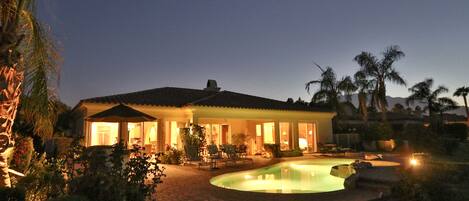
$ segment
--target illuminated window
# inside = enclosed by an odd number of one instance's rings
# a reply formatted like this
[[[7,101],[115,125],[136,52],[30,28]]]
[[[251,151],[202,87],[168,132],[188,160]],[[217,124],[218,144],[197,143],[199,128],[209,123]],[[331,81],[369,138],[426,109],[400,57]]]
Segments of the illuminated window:
[[[281,122],[279,123],[280,135],[280,146],[281,150],[289,150],[290,148],[289,143],[290,145],[290,124],[287,122]]]
[[[112,145],[117,143],[118,141],[119,125],[119,123],[103,122],[92,122],[91,127],[91,146],[100,145]]]
[[[258,124],[256,126],[256,136],[261,137],[262,135],[262,125]]]
[[[275,125],[272,121],[271,123],[265,123],[263,124],[264,142],[266,144],[275,144],[275,138],[274,136],[275,132],[275,128],[274,130]]]
[[[146,122],[144,123],[145,133],[145,144],[156,144],[157,140],[158,127],[158,123],[156,122]]]
[[[316,124],[310,123],[300,123],[298,124],[299,144],[299,148],[303,150],[310,151],[316,151]]]
[[[171,142],[170,140],[171,146],[176,147],[177,147],[178,143],[179,131],[178,125],[176,121],[171,121],[170,124],[170,130],[171,128],[170,136]]]
[[[128,144],[131,145],[138,145],[142,146],[143,135],[142,134],[142,123],[130,123],[129,121],[128,126],[129,141]]]
[[[211,127],[212,131],[211,129],[211,134],[210,143],[213,144],[220,144],[219,137],[220,139],[220,125],[218,124],[212,124]]]

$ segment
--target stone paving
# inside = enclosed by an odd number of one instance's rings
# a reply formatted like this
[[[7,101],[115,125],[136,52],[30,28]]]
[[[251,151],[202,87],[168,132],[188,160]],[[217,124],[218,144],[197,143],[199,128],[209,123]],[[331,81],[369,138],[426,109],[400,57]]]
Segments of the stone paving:
[[[163,177],[163,183],[157,186],[157,200],[162,201],[251,201],[274,201],[278,200],[287,201],[300,201],[304,200],[313,201],[317,200],[326,201],[364,201],[378,198],[379,193],[372,191],[359,189],[313,194],[275,194],[263,193],[247,192],[225,189],[211,185],[209,182],[210,178],[224,173],[244,170],[256,168],[269,165],[283,161],[288,160],[310,159],[315,157],[309,156],[299,157],[301,158],[275,159],[254,158],[254,164],[249,164],[241,165],[234,167],[222,167],[217,170],[199,169],[195,166],[191,165],[185,166],[165,165],[167,177]]]

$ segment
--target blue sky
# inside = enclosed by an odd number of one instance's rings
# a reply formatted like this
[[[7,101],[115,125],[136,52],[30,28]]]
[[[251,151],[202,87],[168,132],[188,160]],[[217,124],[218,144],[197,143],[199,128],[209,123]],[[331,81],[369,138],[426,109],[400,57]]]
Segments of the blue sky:
[[[78,1],[46,0],[39,4],[40,17],[50,28],[59,45],[63,59],[59,92],[61,99],[72,106],[84,98],[169,86],[196,88],[203,88],[207,79],[216,79],[223,89],[283,100],[289,97],[311,99],[304,89],[305,82],[319,77],[320,72],[312,66],[312,62],[333,67],[339,76],[351,74],[359,68],[352,58],[362,51],[369,51],[379,55],[388,45],[399,45],[407,55],[395,65],[410,85],[429,77],[434,78],[437,84],[443,84],[452,90],[463,85],[469,85],[469,11],[469,1],[434,1],[428,0],[404,1],[289,0],[185,0],[137,0],[82,0]],[[388,84],[388,94],[392,96],[408,96],[407,87]]]

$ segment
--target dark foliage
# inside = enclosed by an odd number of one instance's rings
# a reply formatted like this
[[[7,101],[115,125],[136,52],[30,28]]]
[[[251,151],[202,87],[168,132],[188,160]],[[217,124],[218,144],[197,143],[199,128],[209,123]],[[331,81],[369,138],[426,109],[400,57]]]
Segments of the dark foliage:
[[[448,124],[444,125],[444,132],[447,137],[452,138],[458,139],[459,141],[463,141],[467,139],[468,135],[468,128],[466,124],[462,123],[458,123],[454,124]]]

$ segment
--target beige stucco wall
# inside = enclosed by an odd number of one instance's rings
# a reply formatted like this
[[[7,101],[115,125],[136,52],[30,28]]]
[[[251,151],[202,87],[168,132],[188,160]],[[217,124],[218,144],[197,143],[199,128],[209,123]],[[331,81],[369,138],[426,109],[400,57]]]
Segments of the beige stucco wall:
[[[279,133],[278,127],[278,122],[291,122],[292,131],[293,147],[298,147],[297,124],[301,122],[316,123],[317,127],[317,143],[328,143],[333,141],[332,130],[332,117],[336,114],[331,112],[312,112],[294,111],[272,110],[254,109],[232,108],[194,106],[183,107],[181,108],[175,107],[161,107],[142,105],[127,105],[133,108],[157,118],[158,122],[158,140],[161,142],[166,142],[168,129],[164,127],[166,121],[177,121],[181,123],[187,123],[192,122],[198,124],[211,123],[230,124],[231,134],[240,133],[245,133],[251,137],[250,147],[257,146],[253,143],[256,136],[255,129],[256,122],[275,122],[276,126],[276,133]],[[78,110],[82,112],[78,121],[83,121],[83,119],[89,116],[108,109],[117,104],[107,104],[83,103]],[[81,125],[82,133],[85,133],[85,143],[86,145],[89,132],[89,123],[85,123]],[[160,144],[158,149],[163,150],[164,144]],[[279,135],[277,135],[276,141],[279,142]]]
[[[211,107],[204,107],[196,106],[192,108],[193,116],[193,120],[196,124],[199,119],[203,119],[210,118],[215,119],[219,118],[226,119],[237,119],[252,120],[280,122],[293,122],[293,124],[304,122],[312,122],[317,124],[317,137],[319,143],[328,143],[333,142],[332,131],[332,117],[336,114],[331,112],[313,112],[293,111],[273,110],[251,109],[233,108]],[[299,136],[293,136],[295,140]],[[294,125],[293,128],[298,127]],[[297,139],[293,142],[296,143]],[[276,128],[278,128],[277,124]],[[294,135],[298,133],[294,133]]]

